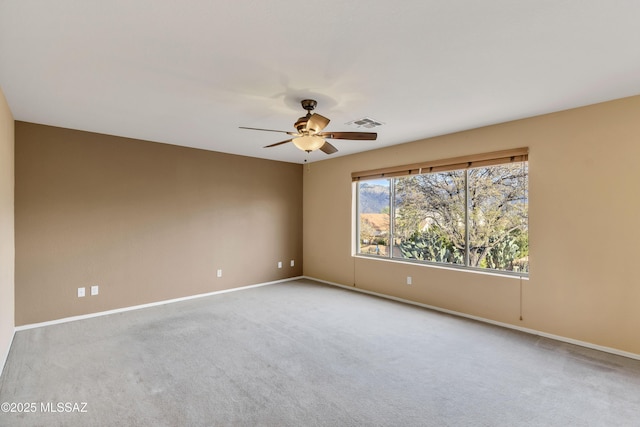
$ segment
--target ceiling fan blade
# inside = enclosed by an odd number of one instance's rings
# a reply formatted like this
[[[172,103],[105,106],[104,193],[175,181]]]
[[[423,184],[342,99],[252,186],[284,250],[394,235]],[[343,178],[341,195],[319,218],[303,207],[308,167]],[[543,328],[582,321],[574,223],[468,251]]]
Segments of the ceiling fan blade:
[[[377,133],[369,132],[324,132],[317,135],[326,138],[337,139],[360,140],[377,140]]]
[[[278,130],[266,129],[261,128],[243,127],[241,126],[238,128],[243,129],[253,130],[264,131],[277,132],[281,133],[285,133],[291,135],[298,135],[298,133]]]
[[[290,139],[276,143],[268,145],[262,148],[269,148],[284,144],[292,141],[292,139]]]
[[[325,141],[324,145],[321,148],[320,146],[320,150],[329,155],[330,154],[332,154],[338,151],[333,145],[328,142]]]
[[[307,120],[306,126],[306,131],[312,131],[319,132],[327,126],[330,121],[331,120],[319,114],[315,113]]]

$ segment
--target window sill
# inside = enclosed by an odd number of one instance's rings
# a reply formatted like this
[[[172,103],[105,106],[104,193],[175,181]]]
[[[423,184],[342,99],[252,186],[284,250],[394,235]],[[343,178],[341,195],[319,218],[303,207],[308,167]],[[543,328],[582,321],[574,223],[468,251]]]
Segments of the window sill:
[[[465,273],[477,274],[516,279],[521,280],[529,280],[529,273],[505,272],[494,270],[489,270],[480,268],[463,266],[457,266],[420,261],[416,260],[416,261],[393,258],[389,258],[372,255],[360,254],[353,254],[352,257],[356,258],[401,264],[423,267],[447,270]]]

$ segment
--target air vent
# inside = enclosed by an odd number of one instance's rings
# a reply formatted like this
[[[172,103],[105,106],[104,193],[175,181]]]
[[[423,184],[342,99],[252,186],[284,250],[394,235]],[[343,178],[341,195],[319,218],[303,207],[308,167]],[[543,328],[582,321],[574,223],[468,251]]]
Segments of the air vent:
[[[378,127],[383,125],[384,123],[381,122],[368,117],[364,117],[364,118],[359,119],[348,122],[346,125],[351,126],[358,128],[365,128],[370,129]]]

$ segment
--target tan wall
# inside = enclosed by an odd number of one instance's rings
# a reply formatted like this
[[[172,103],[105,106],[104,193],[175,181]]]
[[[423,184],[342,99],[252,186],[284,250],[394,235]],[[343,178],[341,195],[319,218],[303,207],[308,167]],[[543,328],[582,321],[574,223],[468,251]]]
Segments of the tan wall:
[[[16,325],[22,325],[153,302],[297,276],[302,273],[302,169],[300,165],[251,158],[20,122],[16,122]],[[90,285],[100,285],[100,295],[89,296]],[[87,287],[87,296],[81,299],[76,296],[78,287]],[[223,278],[215,278],[218,267],[223,270]],[[277,269],[277,261],[283,261],[283,269]],[[295,267],[288,266],[291,259],[296,261]]]
[[[14,237],[14,120],[3,93],[0,88],[0,373],[2,370],[3,364],[8,353],[15,328],[14,317],[14,258],[15,254]]]
[[[640,287],[636,278],[640,236],[640,166],[640,96],[425,140],[315,163],[304,174],[304,275],[419,302],[640,355],[640,308]],[[449,269],[352,257],[352,193],[350,172],[519,147],[530,146],[530,280],[522,282],[522,321],[520,321],[520,283],[518,279]],[[413,276],[413,286],[406,285],[406,276]]]

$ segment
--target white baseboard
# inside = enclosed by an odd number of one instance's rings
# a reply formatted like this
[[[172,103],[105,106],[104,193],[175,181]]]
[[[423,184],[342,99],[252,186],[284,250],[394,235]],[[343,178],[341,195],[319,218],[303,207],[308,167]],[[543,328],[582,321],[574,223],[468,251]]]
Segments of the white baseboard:
[[[231,292],[239,291],[259,287],[280,283],[301,279],[302,275],[296,277],[288,278],[275,281],[262,283],[217,291],[201,294],[192,295],[173,299],[133,306],[82,315],[69,317],[43,322],[18,326],[16,327],[16,331],[20,331],[69,322],[98,317],[113,314],[142,309],[157,306],[204,297]]]
[[[16,330],[15,327],[10,341],[9,344],[2,355],[2,362],[0,365],[0,377],[1,377],[9,355],[15,335]]]
[[[412,301],[351,286],[344,285],[303,275],[303,278],[342,288],[396,301],[413,305],[449,314],[474,320],[539,336],[604,352],[633,359],[640,360],[640,354],[637,354],[595,344],[566,337],[556,335],[507,323],[500,322],[464,313]]]

